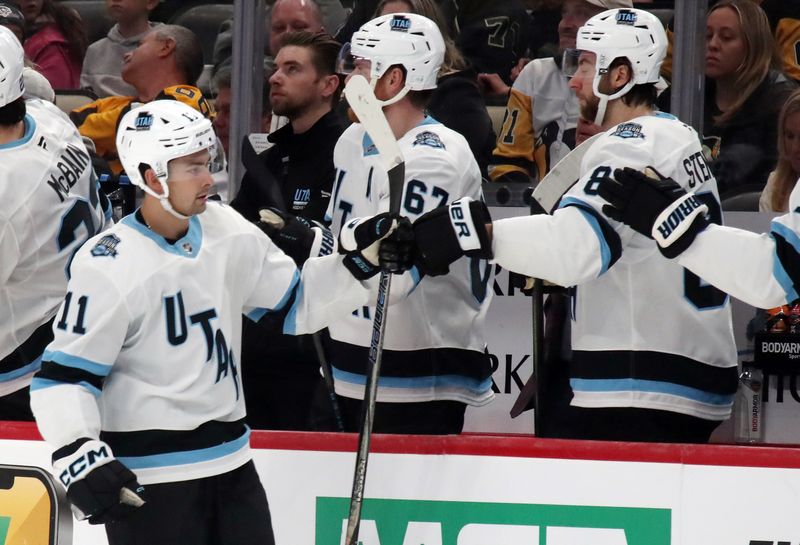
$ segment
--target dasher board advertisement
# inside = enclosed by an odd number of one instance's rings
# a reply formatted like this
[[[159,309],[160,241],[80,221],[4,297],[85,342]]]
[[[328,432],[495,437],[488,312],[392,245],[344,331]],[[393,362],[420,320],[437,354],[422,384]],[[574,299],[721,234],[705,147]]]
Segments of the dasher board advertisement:
[[[780,545],[800,543],[800,519],[795,512],[800,499],[800,450],[791,448],[708,445],[637,444],[555,440],[502,436],[377,436],[373,439],[360,536],[362,545]],[[277,543],[289,545],[341,545],[347,514],[357,436],[353,434],[254,432],[251,437],[254,459],[269,500]],[[0,464],[49,468],[50,449],[41,441],[0,439]],[[104,545],[106,541],[102,528],[75,521],[71,543]]]

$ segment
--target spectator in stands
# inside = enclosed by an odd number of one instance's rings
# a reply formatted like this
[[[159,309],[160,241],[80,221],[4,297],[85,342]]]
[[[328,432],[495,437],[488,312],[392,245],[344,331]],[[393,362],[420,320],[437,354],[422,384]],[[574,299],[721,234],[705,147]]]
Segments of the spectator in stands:
[[[490,174],[492,181],[530,183],[530,179],[539,179],[575,146],[575,134],[579,111],[577,97],[569,87],[567,78],[561,71],[561,55],[565,50],[574,48],[578,29],[592,16],[607,9],[632,7],[632,0],[565,0],[562,9],[562,15],[558,26],[559,40],[559,53],[552,57],[532,60],[522,71],[510,90],[505,117],[493,156],[494,167]],[[497,75],[482,78],[494,92],[509,92]],[[592,123],[582,123],[584,136],[600,130]]]
[[[118,120],[136,104],[164,98],[182,101],[200,111],[207,117],[213,118],[213,110],[201,92],[195,85],[203,69],[203,56],[201,43],[195,34],[186,28],[174,25],[161,25],[147,33],[137,48],[125,55],[121,74],[124,81],[135,88],[134,96],[113,96],[99,99],[73,111],[70,116],[82,135],[93,141],[98,155],[107,160],[114,174],[119,174],[122,168],[117,158],[115,138]]]
[[[54,0],[23,0],[18,2],[24,15],[27,26],[27,36],[23,45],[26,57],[34,63],[55,89],[75,89],[80,87],[80,75],[82,62],[87,48],[87,39],[83,22],[75,10]]]
[[[275,71],[270,78],[270,100],[274,113],[289,118],[288,124],[270,134],[269,141],[274,145],[258,156],[272,180],[265,179],[257,172],[248,170],[242,181],[241,188],[231,205],[245,217],[254,222],[259,220],[259,209],[276,205],[269,198],[268,184],[276,184],[286,206],[285,212],[311,220],[323,221],[331,194],[334,179],[333,150],[345,127],[341,119],[332,109],[340,97],[340,81],[336,71],[336,60],[341,46],[330,35],[300,31],[283,33],[275,60]],[[281,324],[255,323],[245,318],[243,326],[241,361],[249,424],[256,428],[305,430],[325,426],[311,421],[315,396],[327,400],[319,371],[320,365],[311,336],[288,336],[282,334]]]
[[[297,31],[305,31],[316,33],[325,31],[320,7],[315,0],[277,0],[272,8],[270,15],[269,45],[270,53],[275,56],[281,46],[281,37],[288,32]]]
[[[786,101],[781,110],[778,123],[778,156],[776,168],[770,175],[759,200],[759,210],[763,212],[788,212],[789,197],[800,175],[800,90],[795,90]]]
[[[436,89],[432,93],[427,108],[430,116],[465,137],[479,165],[483,178],[488,180],[488,167],[496,137],[477,82],[477,73],[464,58],[453,40],[449,37],[443,15],[434,0],[382,0],[379,4],[375,16],[401,12],[408,12],[422,15],[435,22],[439,28],[445,41],[445,59],[440,71]]]
[[[510,73],[519,60],[527,55],[532,21],[521,0],[497,0],[490,2],[483,0],[459,0],[458,20],[460,32],[457,42],[460,49],[478,71],[482,73],[497,73],[507,84],[511,82]]]
[[[4,2],[0,2],[0,26],[4,26],[11,30],[16,36],[20,43],[24,42],[25,28],[26,28],[24,15],[22,13],[14,2],[2,1]]]
[[[800,81],[800,60],[798,60],[797,44],[800,43],[800,0],[752,0],[759,4],[766,14],[770,24],[781,61],[783,71],[787,76],[796,81]],[[674,35],[674,18],[668,26],[667,32],[670,44],[667,58],[662,68],[662,75],[667,79],[671,79],[673,67],[672,59]],[[709,8],[714,7],[716,0],[710,0]]]
[[[229,155],[229,135],[230,117],[232,72],[230,67],[223,67],[217,72],[212,81],[212,89],[215,94],[214,108],[215,116],[213,123],[214,129],[222,145],[226,155]],[[271,106],[269,98],[269,84],[267,78],[262,91],[262,113],[261,132],[268,132],[271,118]]]
[[[346,13],[339,0],[277,0],[270,8],[268,5],[266,31],[269,38],[267,46],[268,66],[280,45],[280,36],[287,32],[304,30],[315,33],[320,32],[334,33],[344,22]],[[230,59],[232,55],[232,32],[233,20],[231,19],[221,25],[219,34],[214,46],[213,62],[215,73],[221,68],[230,64]]]
[[[796,84],[790,80],[778,69],[779,61],[767,17],[762,9],[751,0],[722,0],[708,12],[707,22],[705,67],[706,81],[704,136],[719,138],[715,159],[711,165],[722,195],[755,186],[763,187],[777,160],[776,150],[778,115],[781,107]]]
[[[85,56],[80,81],[82,87],[90,89],[99,97],[118,95],[125,96],[135,94],[135,88],[122,80],[121,72],[124,54],[134,50],[147,33],[159,23],[151,23],[148,18],[150,13],[158,4],[158,0],[106,0],[107,11],[109,16],[115,23],[106,36],[90,45]]]

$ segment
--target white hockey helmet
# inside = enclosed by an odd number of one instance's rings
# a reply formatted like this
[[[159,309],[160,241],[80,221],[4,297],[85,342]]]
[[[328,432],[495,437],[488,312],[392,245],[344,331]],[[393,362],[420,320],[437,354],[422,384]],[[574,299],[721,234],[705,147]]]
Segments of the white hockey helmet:
[[[162,205],[168,212],[181,219],[188,219],[173,209],[169,201],[168,172],[168,161],[208,149],[213,155],[215,151],[216,139],[211,122],[198,111],[180,101],[172,100],[157,100],[132,109],[124,115],[119,125],[116,138],[117,151],[123,167],[132,183],[150,195],[159,199]],[[148,187],[140,169],[141,164],[146,164],[153,169],[163,188],[163,193],[159,194]]]
[[[15,35],[11,30],[4,26],[0,26],[0,107],[5,106],[23,95],[25,89],[23,80],[24,56],[23,48]]]
[[[401,99],[409,91],[436,89],[439,70],[444,60],[445,45],[441,32],[435,22],[421,15],[409,13],[394,13],[379,17],[365,23],[352,36],[350,52],[354,57],[367,59],[371,62],[370,75],[371,83],[374,87],[377,81],[391,66],[400,65],[406,69],[405,90],[385,104]]]
[[[593,92],[602,100],[598,111],[599,125],[602,120],[608,100],[616,99],[626,94],[634,85],[659,82],[661,66],[666,55],[668,43],[666,33],[660,20],[654,15],[646,11],[637,9],[612,9],[593,16],[578,31],[576,46],[577,50],[593,52],[596,56]],[[607,73],[612,62],[619,58],[625,58],[630,62],[632,69],[632,79],[621,89],[611,95],[605,95],[598,90],[600,78]]]

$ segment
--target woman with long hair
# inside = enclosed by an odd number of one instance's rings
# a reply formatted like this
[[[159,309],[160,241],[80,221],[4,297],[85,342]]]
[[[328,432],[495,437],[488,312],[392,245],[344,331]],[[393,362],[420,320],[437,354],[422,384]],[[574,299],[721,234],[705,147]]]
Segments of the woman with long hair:
[[[780,62],[767,16],[757,3],[750,0],[721,0],[710,9],[707,18],[705,73],[707,80],[706,89],[704,135],[719,138],[716,160],[711,164],[722,194],[734,192],[744,186],[763,186],[777,159],[775,147],[779,109],[796,85],[779,70]]]
[[[75,10],[53,0],[17,0],[25,18],[28,29],[27,36],[23,45],[27,57],[36,65],[38,70],[47,78],[54,89],[75,89],[80,87],[80,76],[83,60],[88,44],[86,32],[83,22]]]
[[[763,212],[788,212],[789,196],[797,181],[800,176],[800,90],[796,90],[788,97],[781,110],[778,123],[778,139],[777,143],[778,155],[776,168],[770,175],[759,202],[759,210]]]

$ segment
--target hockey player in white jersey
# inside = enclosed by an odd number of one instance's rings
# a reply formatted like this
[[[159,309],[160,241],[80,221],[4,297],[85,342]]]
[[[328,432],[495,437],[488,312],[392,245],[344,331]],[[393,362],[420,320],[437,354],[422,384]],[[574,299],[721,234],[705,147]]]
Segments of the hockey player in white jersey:
[[[772,220],[769,233],[760,234],[712,223],[709,217],[710,211],[702,195],[676,184],[674,180],[651,170],[622,169],[615,171],[613,177],[602,181],[598,188],[601,196],[611,203],[604,208],[607,214],[627,224],[644,235],[655,239],[664,255],[723,291],[757,308],[772,308],[800,299],[800,184],[796,185],[790,195],[788,213]]]
[[[74,125],[53,104],[37,100],[24,101],[23,50],[16,37],[8,28],[0,26],[0,420],[32,420],[29,402],[28,389],[32,376],[39,368],[43,351],[52,337],[52,321],[65,294],[70,261],[81,244],[110,223],[110,208],[106,199],[100,194],[89,156]]]
[[[392,433],[460,433],[467,405],[480,406],[493,400],[490,361],[485,351],[484,321],[491,295],[492,266],[478,254],[455,261],[444,276],[420,278],[414,270],[398,278],[393,285],[392,296],[405,295],[389,309],[373,431]],[[479,201],[482,197],[480,170],[464,137],[424,114],[425,103],[436,82],[444,51],[444,41],[434,22],[420,15],[400,13],[383,16],[366,23],[353,35],[351,46],[352,73],[363,75],[372,85],[405,159],[405,183],[400,214],[412,219],[465,195]],[[333,150],[337,176],[327,214],[334,234],[349,230],[363,218],[389,210],[388,177],[375,158],[376,151],[363,127],[356,122],[346,130]],[[366,306],[328,326],[332,341],[329,357],[347,430],[358,430],[366,377],[374,308]]]
[[[592,119],[606,130],[582,159],[580,179],[563,197],[555,214],[497,220],[490,227],[495,261],[505,268],[566,286],[573,286],[571,383],[573,397],[563,435],[574,438],[679,442],[705,442],[720,422],[729,417],[737,382],[735,352],[728,297],[676,263],[664,259],[652,241],[602,213],[603,200],[597,195],[597,185],[619,167],[654,168],[673,177],[682,187],[695,189],[719,222],[721,216],[715,180],[705,164],[696,132],[675,118],[653,111],[659,71],[668,44],[660,21],[646,11],[616,8],[591,17],[578,33],[579,64],[569,83],[577,93],[583,118]],[[422,269],[441,265],[442,248],[460,245],[447,215],[437,212],[422,217],[414,226]],[[480,231],[484,225],[476,219],[472,225]]]
[[[122,118],[117,136],[117,149],[126,172],[145,193],[142,207],[109,230],[89,240],[74,257],[70,282],[55,325],[55,336],[31,385],[31,403],[41,435],[54,447],[53,468],[78,514],[93,523],[105,523],[109,543],[178,543],[271,544],[273,537],[266,497],[250,457],[239,366],[242,313],[255,320],[270,315],[283,320],[285,333],[312,332],[374,297],[374,292],[348,272],[341,261],[365,258],[360,249],[371,247],[388,229],[369,229],[354,254],[332,255],[308,261],[300,276],[293,261],[278,249],[263,232],[226,205],[208,200],[213,181],[208,168],[215,137],[210,122],[194,109],[178,101],[155,101],[130,111]]]

